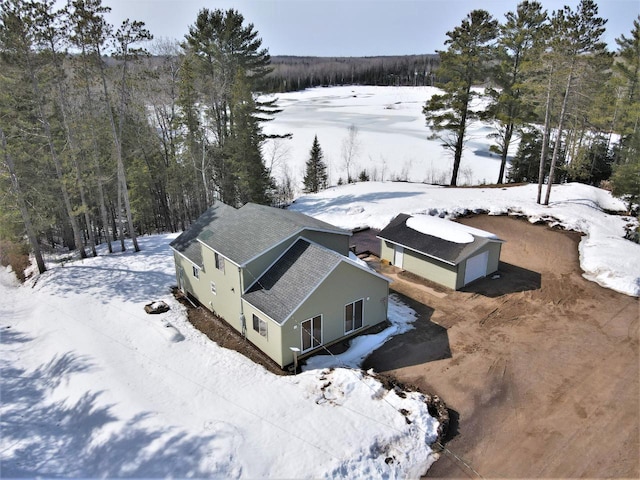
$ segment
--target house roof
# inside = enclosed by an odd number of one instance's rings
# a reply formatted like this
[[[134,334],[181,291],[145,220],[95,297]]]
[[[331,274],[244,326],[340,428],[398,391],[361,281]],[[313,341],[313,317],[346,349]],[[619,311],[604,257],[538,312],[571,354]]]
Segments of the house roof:
[[[444,239],[450,235],[441,235],[439,231],[449,230],[452,222],[444,219],[430,218],[429,225],[432,230],[431,234],[408,226],[407,221],[413,217],[406,214],[398,214],[385,228],[379,232],[378,237],[382,239],[455,266],[468,258],[488,243],[504,242],[488,232],[455,223],[456,229],[468,235],[472,241],[463,243]]]
[[[232,216],[236,209],[221,202],[217,202],[208,209],[186,230],[183,233],[170,243],[170,246],[197,265],[202,266],[203,262],[201,251],[201,247],[198,243],[198,237],[202,235],[211,225],[217,222],[221,222],[224,217]]]
[[[274,246],[305,229],[328,232],[350,236],[350,232],[298,212],[249,203],[238,209],[229,206],[221,202],[216,202],[186,231],[170,244],[171,246],[198,265],[203,264],[198,241],[211,248],[238,265],[243,265]]]
[[[301,304],[346,257],[328,249],[300,238],[250,287],[242,298],[280,324],[281,326]]]
[[[389,279],[336,252],[301,237],[295,242],[248,289],[242,298],[279,324],[284,324],[287,320],[313,292],[317,289],[340,263],[350,264],[353,268],[360,269],[387,282]]]

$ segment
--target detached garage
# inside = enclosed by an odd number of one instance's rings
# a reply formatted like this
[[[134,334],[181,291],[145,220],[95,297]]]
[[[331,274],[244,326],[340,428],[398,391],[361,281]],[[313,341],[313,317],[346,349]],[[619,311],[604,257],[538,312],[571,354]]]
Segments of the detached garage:
[[[452,289],[457,290],[474,281],[498,270],[501,246],[504,242],[492,233],[433,216],[398,214],[377,236],[381,241],[381,260],[385,260],[395,266]]]

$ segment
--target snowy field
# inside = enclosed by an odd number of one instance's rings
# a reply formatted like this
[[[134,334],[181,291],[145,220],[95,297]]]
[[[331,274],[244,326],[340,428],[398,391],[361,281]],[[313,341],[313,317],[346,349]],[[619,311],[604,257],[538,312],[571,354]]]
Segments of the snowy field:
[[[0,407],[0,471],[3,477],[168,477],[235,478],[414,478],[424,473],[436,458],[429,446],[436,438],[437,422],[429,416],[423,395],[414,393],[403,398],[385,390],[377,380],[354,369],[310,369],[296,376],[275,376],[234,351],[223,349],[188,324],[183,307],[173,299],[169,289],[175,283],[173,258],[168,245],[175,234],[139,238],[142,252],[107,255],[60,264],[48,264],[50,270],[18,287],[11,273],[0,269],[0,358],[2,403]],[[409,308],[393,300],[389,318],[396,324],[384,334],[360,341],[360,352],[372,349],[371,342],[384,342],[384,337],[408,329],[415,316]],[[146,315],[144,304],[163,299],[172,309],[162,315]],[[357,366],[357,359],[351,358],[346,364]]]
[[[280,179],[286,169],[300,187],[315,134],[317,135],[328,168],[329,184],[337,185],[340,178],[346,182],[347,177],[342,148],[351,125],[357,128],[358,148],[350,172],[354,179],[365,168],[373,181],[397,180],[446,184],[450,182],[453,158],[450,152],[442,148],[440,140],[428,140],[431,131],[427,128],[422,109],[427,100],[440,90],[433,87],[402,87],[344,86],[324,88],[320,87],[277,95],[278,106],[284,110],[263,127],[267,134],[293,134],[292,138],[269,143],[264,147],[268,165],[274,157],[273,175]],[[496,182],[500,165],[500,157],[488,151],[492,141],[485,136],[494,131],[490,124],[483,122],[473,122],[469,124],[467,141],[461,163],[458,185],[476,185]],[[509,153],[513,155],[518,148],[515,141]],[[475,109],[482,105],[478,100]]]
[[[536,204],[537,185],[529,185],[500,188],[453,188],[402,182],[364,182],[327,189],[317,194],[299,197],[290,208],[344,228],[351,229],[364,226],[380,229],[399,213],[435,215],[452,218],[472,212],[486,212],[493,215],[517,215],[526,217],[532,222],[543,221],[553,226],[558,226],[584,234],[579,244],[580,262],[584,277],[603,286],[628,295],[640,296],[640,245],[624,239],[626,225],[637,225],[637,220],[632,217],[605,213],[627,211],[624,203],[610,195],[608,191],[577,183],[553,186],[549,207]]]

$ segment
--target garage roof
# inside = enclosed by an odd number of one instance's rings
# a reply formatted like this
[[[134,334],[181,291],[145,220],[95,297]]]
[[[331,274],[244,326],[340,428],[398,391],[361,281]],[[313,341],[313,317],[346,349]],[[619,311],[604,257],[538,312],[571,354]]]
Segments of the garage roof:
[[[503,243],[504,241],[487,232],[455,223],[456,229],[464,231],[472,237],[473,241],[466,243],[460,243],[444,239],[439,234],[438,229],[449,231],[452,221],[431,217],[429,223],[433,229],[433,234],[422,232],[407,226],[407,221],[413,216],[405,214],[399,214],[378,234],[378,238],[455,266],[470,257],[482,247],[488,243],[497,242]]]

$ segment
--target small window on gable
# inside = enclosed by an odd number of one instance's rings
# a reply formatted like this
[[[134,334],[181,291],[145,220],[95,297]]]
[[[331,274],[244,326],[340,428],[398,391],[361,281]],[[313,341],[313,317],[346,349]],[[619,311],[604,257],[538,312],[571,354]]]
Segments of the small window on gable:
[[[192,266],[193,277],[197,279],[199,279],[199,273],[200,269],[196,266]]]
[[[267,335],[267,325],[266,321],[265,321],[254,314],[253,317],[253,329],[261,335],[261,336],[266,337]]]
[[[210,282],[211,290],[212,294],[216,295],[217,293],[216,289],[216,285],[214,281]]]
[[[225,264],[223,256],[217,253],[215,253],[215,265],[217,269],[222,271],[223,273],[225,269]]]

